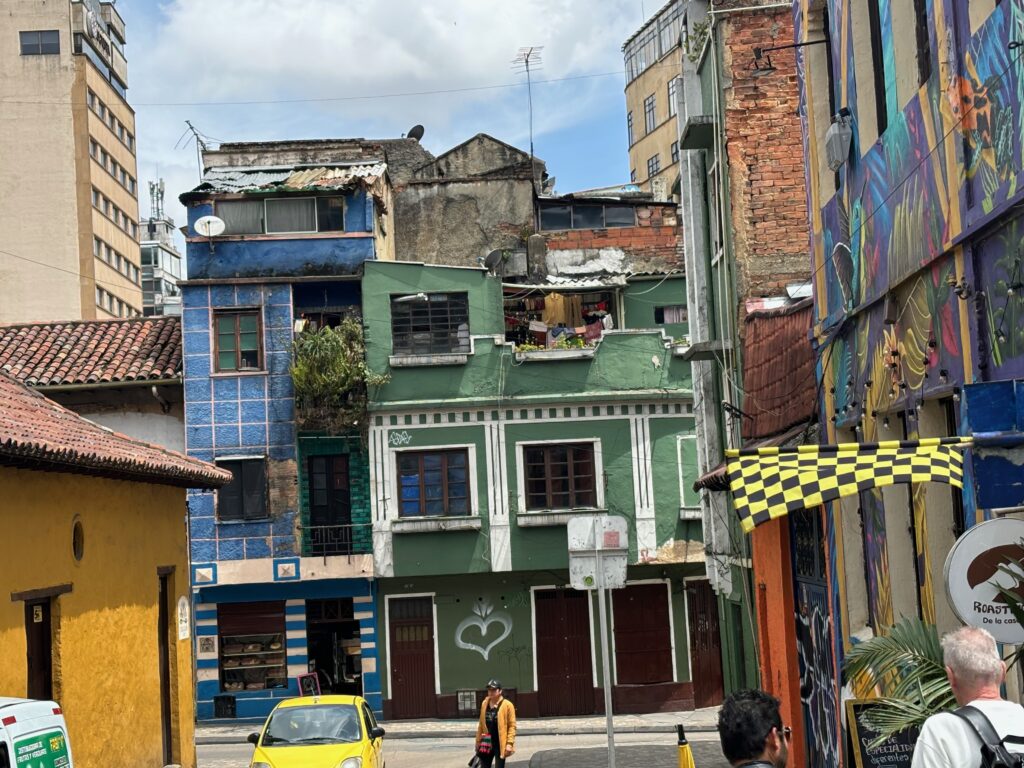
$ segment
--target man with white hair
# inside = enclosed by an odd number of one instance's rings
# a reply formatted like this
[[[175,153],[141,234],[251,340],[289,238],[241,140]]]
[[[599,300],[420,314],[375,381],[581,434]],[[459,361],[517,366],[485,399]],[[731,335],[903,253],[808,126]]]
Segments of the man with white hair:
[[[1006,737],[1024,737],[1024,706],[1001,699],[1000,688],[1006,673],[1006,666],[1000,657],[993,636],[985,630],[973,627],[963,627],[942,637],[943,658],[948,678],[958,705],[976,709],[990,723],[999,739],[1005,739],[1004,746],[1011,753],[1024,753],[1024,738],[1019,743]],[[930,716],[923,726],[914,751],[912,768],[982,768],[982,741],[972,724],[960,714],[945,712]]]

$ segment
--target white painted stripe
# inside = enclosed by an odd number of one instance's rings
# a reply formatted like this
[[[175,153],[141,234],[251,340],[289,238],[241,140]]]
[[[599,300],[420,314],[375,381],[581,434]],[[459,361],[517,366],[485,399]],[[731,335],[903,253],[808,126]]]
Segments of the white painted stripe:
[[[373,600],[373,596],[358,596],[353,598],[353,602],[356,604],[372,604]]]
[[[375,628],[371,627],[361,626],[359,632],[360,630],[360,635],[375,635]]]
[[[374,613],[367,611],[357,611],[353,613],[353,618],[357,620],[372,619]]]
[[[300,606],[304,607],[305,603],[305,599],[287,599],[286,602],[286,607],[291,607]]]
[[[195,611],[207,611],[216,610],[217,606],[217,603],[198,603],[195,607]]]
[[[216,618],[212,618],[210,619],[199,619],[195,621],[195,626],[199,627],[204,626],[216,626],[218,622]]]
[[[289,677],[296,677],[296,676],[308,673],[308,664],[289,664],[287,668]]]
[[[196,675],[197,681],[201,682],[208,681],[215,681],[219,679],[218,669],[203,669],[196,669]]]
[[[361,657],[361,669],[364,674],[371,674],[377,672],[377,659],[373,656],[365,655]]]
[[[376,648],[376,641],[364,641],[359,644],[362,649],[369,649],[371,650]]]

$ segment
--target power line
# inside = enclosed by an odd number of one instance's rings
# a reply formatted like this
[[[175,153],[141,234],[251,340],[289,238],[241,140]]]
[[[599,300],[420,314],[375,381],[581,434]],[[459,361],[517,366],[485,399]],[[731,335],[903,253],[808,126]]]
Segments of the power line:
[[[0,249],[0,254],[24,261],[39,266],[45,267],[76,276],[81,280],[90,281],[97,285],[105,286],[120,290],[124,290],[124,286],[111,283],[71,270],[60,267],[59,266],[38,261],[6,250]]]

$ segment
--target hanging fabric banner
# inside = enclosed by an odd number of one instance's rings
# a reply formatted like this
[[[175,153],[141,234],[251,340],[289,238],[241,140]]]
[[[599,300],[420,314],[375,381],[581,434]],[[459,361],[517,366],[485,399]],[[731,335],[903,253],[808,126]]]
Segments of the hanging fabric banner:
[[[817,505],[866,490],[901,483],[939,482],[962,487],[962,449],[971,446],[970,437],[926,438],[918,441],[890,441],[875,443],[846,443],[835,445],[807,445],[788,448],[771,447],[726,451],[728,476],[734,504],[744,532],[749,533],[758,525],[796,510]]]

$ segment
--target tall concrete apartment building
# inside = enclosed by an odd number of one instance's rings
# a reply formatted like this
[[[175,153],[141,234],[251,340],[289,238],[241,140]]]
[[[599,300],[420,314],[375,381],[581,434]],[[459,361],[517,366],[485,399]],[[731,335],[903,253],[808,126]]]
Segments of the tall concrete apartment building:
[[[640,185],[644,190],[654,192],[657,199],[668,199],[679,180],[679,161],[677,111],[677,99],[684,49],[680,42],[685,4],[683,0],[671,0],[646,21],[623,45],[626,80],[625,92],[631,181]]]
[[[142,222],[141,261],[142,267],[143,311],[144,316],[169,315],[182,315],[182,301],[178,282],[183,278],[183,258],[174,241],[175,223],[164,211],[164,180],[149,183],[150,201],[150,217]]]
[[[127,101],[127,63],[124,53],[125,25],[113,2],[97,0],[4,0],[0,15],[0,235],[0,323],[74,319],[101,319],[141,315],[142,305],[134,113]]]

